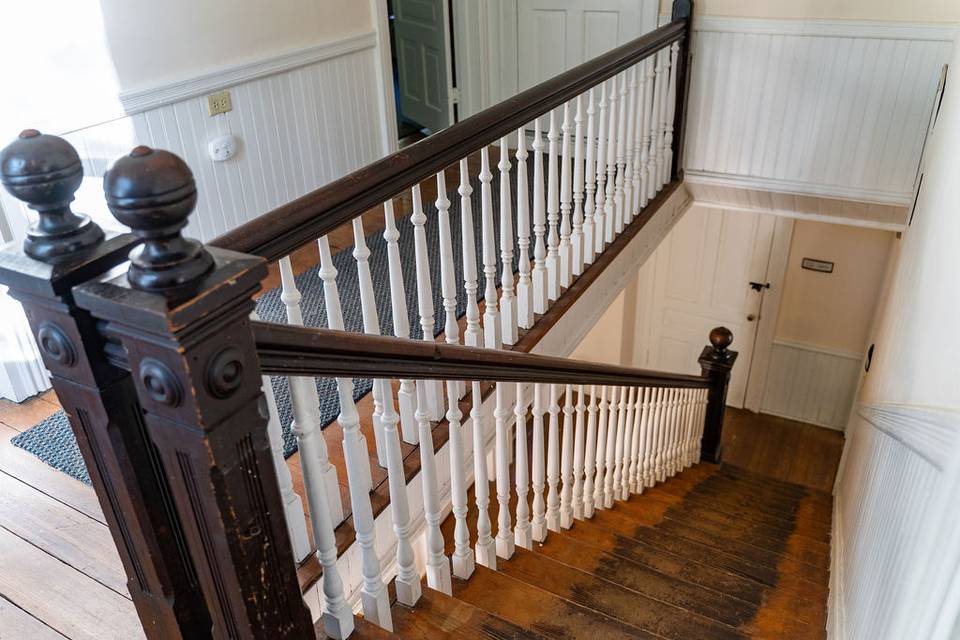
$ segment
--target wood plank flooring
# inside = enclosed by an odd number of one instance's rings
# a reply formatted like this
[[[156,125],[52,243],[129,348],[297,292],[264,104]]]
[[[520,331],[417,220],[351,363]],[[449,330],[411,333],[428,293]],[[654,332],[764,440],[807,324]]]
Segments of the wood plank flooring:
[[[585,624],[618,635],[628,628],[631,637],[760,638],[819,638],[824,623],[831,498],[820,490],[831,488],[842,445],[842,433],[777,418],[730,410],[724,432],[724,455],[730,466],[720,473],[698,466],[588,522],[583,522],[531,551],[522,551],[497,572],[480,570],[472,581],[457,584],[453,598],[428,590],[416,609],[395,606],[396,635],[381,633],[368,624],[359,627],[358,637],[455,638],[506,637],[531,638],[556,637],[561,626]],[[63,638],[136,638],[142,635],[114,546],[93,491],[10,444],[10,437],[60,408],[51,392],[20,405],[0,401],[0,640]],[[504,601],[526,608],[527,612],[504,610]],[[491,601],[490,591],[517,595]],[[597,612],[598,596],[611,610]]]

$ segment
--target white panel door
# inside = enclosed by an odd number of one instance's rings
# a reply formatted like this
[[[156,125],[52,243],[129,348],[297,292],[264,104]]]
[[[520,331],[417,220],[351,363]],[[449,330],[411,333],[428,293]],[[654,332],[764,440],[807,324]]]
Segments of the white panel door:
[[[658,4],[655,0],[518,0],[518,67],[519,89],[524,90],[656,28]]]
[[[394,44],[397,58],[398,86],[400,109],[402,115],[433,132],[439,131],[452,123],[450,100],[451,80],[449,34],[447,15],[447,0],[394,0]]]
[[[765,282],[775,222],[771,215],[694,206],[686,212],[651,258],[654,262],[654,286],[646,367],[679,373],[700,374],[697,360],[711,328],[726,325],[734,334],[732,349],[739,351],[728,392],[728,405],[743,407],[762,295],[750,287],[749,282]]]

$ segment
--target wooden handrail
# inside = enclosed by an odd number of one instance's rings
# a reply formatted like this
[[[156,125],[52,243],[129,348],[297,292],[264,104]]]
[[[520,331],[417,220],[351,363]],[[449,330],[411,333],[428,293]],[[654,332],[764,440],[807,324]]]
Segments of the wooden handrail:
[[[620,72],[672,42],[683,39],[687,33],[688,17],[670,23],[478,113],[405,149],[374,162],[344,177],[279,207],[214,239],[208,245],[260,256],[272,261],[287,255],[299,247],[322,236],[492,142],[529,123],[533,119]]]
[[[446,344],[254,321],[251,324],[262,371],[267,374],[304,376],[396,378],[585,384],[682,388],[707,388],[710,382],[704,377],[661,372],[511,351],[478,348]]]

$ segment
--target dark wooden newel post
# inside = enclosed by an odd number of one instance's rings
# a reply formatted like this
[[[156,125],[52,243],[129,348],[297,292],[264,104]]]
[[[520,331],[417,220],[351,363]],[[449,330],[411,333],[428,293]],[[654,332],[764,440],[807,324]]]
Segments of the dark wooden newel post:
[[[39,213],[22,246],[8,245],[0,252],[0,281],[23,306],[60,402],[65,408],[127,576],[127,585],[148,639],[210,638],[210,621],[190,557],[181,543],[181,525],[172,505],[170,489],[154,448],[146,435],[141,408],[129,373],[106,349],[93,318],[75,305],[71,287],[100,276],[123,261],[138,240],[130,234],[106,234],[86,216],[73,213],[69,207],[84,176],[78,154],[65,140],[29,129],[0,153],[0,179],[7,190]]]
[[[265,399],[261,390],[261,375],[248,317],[254,307],[253,296],[267,272],[264,259],[204,246],[180,235],[198,199],[191,171],[179,157],[165,151],[139,147],[116,162],[103,181],[110,211],[144,243],[130,254],[129,270],[74,289],[77,303],[105,323],[104,335],[122,346],[144,412],[147,431],[169,480],[176,509],[212,621],[215,638],[314,638],[310,614],[301,596],[268,439]]]
[[[686,126],[687,98],[689,94],[690,75],[689,71],[692,60],[692,34],[693,0],[673,0],[671,15],[671,21],[686,20],[686,28],[682,38],[679,42],[680,50],[677,62],[676,81],[676,94],[673,117],[674,137],[674,151],[672,160],[671,175],[672,179],[681,180],[683,176],[683,153],[685,141]]]
[[[701,460],[716,463],[721,462],[721,440],[727,393],[731,371],[738,353],[728,349],[733,340],[733,334],[726,327],[719,327],[712,330],[709,336],[711,345],[704,348],[699,358],[703,376],[709,380],[708,400],[704,430],[701,443]]]

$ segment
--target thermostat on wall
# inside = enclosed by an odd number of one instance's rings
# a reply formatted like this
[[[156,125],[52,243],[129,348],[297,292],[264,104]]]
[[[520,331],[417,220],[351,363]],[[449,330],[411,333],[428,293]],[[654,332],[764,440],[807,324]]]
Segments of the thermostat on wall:
[[[810,258],[802,258],[802,268],[805,269],[825,273],[832,273],[834,268],[834,262]]]

